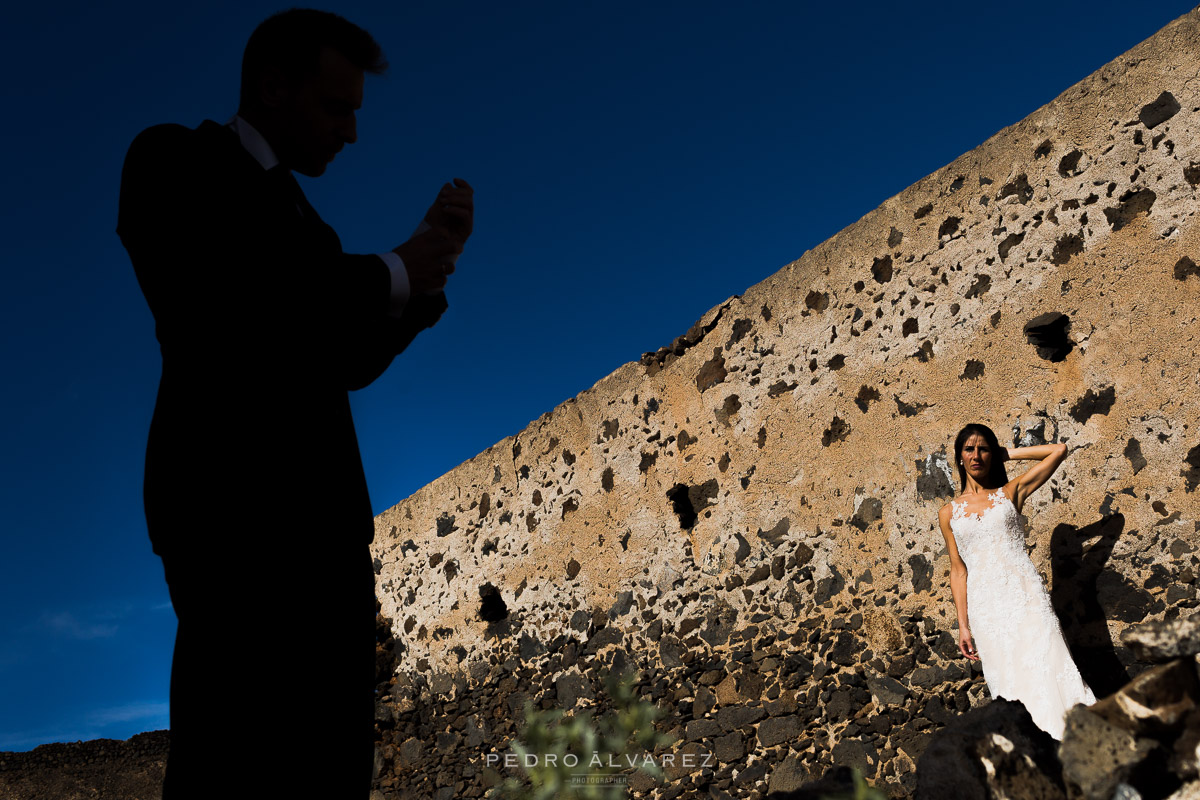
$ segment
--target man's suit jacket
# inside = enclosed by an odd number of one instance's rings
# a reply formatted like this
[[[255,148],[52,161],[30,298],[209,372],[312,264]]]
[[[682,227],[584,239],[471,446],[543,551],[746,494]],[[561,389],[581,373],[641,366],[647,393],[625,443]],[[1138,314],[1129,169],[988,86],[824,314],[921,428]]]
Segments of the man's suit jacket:
[[[322,549],[346,544],[358,548],[373,538],[373,522],[347,392],[370,384],[432,318],[429,298],[416,297],[400,320],[388,315],[390,272],[378,256],[343,254],[337,234],[314,215],[302,214],[284,182],[264,170],[230,129],[208,119],[194,130],[172,124],[145,129],[132,143],[123,168],[117,232],[127,250],[155,320],[164,365],[147,449],[145,491],[147,523],[156,554],[270,552],[280,546]]]

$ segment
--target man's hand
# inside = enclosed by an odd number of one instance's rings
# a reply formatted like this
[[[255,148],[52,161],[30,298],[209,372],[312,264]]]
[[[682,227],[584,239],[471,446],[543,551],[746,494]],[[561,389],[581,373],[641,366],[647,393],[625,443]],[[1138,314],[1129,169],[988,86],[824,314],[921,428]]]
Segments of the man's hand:
[[[424,219],[433,228],[446,228],[453,242],[463,246],[473,231],[473,189],[467,181],[456,177],[453,182],[445,184],[441,189],[436,199],[427,212]]]
[[[403,260],[409,279],[412,296],[425,294],[444,288],[446,284],[446,277],[454,271],[453,258],[462,252],[462,244],[455,241],[445,227],[434,226],[428,231],[415,235],[403,244],[393,249]]]

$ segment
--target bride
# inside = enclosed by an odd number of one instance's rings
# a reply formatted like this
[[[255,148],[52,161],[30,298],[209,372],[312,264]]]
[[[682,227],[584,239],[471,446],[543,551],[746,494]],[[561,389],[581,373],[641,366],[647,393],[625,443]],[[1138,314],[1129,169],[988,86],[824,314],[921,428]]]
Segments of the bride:
[[[1036,724],[1057,740],[1062,740],[1066,712],[1077,703],[1092,704],[1096,699],[1073,662],[1045,587],[1025,549],[1024,517],[1019,513],[1028,497],[1049,478],[1068,454],[1064,443],[1004,449],[990,428],[972,422],[959,431],[955,441],[955,456],[962,493],[939,510],[939,522],[950,557],[950,584],[958,619],[960,649],[969,660],[980,660],[990,695],[1022,702]],[[1037,460],[1036,465],[1009,481],[1004,464],[1010,460]]]

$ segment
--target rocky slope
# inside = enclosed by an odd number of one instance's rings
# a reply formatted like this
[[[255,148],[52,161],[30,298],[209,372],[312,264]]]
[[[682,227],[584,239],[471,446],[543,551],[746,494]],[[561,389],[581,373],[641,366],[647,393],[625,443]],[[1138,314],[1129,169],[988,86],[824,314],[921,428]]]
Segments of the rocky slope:
[[[137,735],[126,741],[103,739],[72,743],[44,744],[27,753],[0,752],[0,797],[4,800],[92,800],[99,797],[108,800],[159,800],[169,741],[168,731],[154,731]]]

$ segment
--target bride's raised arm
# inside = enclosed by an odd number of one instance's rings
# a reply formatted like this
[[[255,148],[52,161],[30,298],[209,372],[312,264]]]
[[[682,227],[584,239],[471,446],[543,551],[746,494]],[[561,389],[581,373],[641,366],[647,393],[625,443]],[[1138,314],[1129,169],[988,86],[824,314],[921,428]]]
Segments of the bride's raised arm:
[[[1040,445],[1005,449],[1005,460],[1037,460],[1038,462],[1022,474],[1009,482],[1009,487],[1013,487],[1014,505],[1019,511],[1030,494],[1045,483],[1067,456],[1067,446],[1062,443]]]

